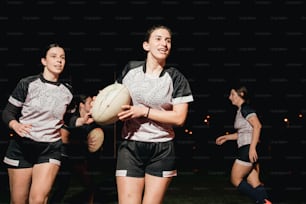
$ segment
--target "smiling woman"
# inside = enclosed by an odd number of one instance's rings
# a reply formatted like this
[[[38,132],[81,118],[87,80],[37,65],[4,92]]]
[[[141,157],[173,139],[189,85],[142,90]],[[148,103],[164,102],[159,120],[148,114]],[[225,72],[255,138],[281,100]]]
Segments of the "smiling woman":
[[[175,134],[174,127],[183,125],[187,117],[189,103],[193,101],[193,97],[189,83],[183,74],[177,69],[166,64],[166,60],[170,54],[172,42],[172,32],[168,27],[161,25],[157,25],[148,29],[142,47],[146,54],[146,59],[142,61],[129,61],[124,68],[117,79],[117,83],[122,83],[129,91],[132,102],[130,105],[123,105],[122,110],[118,115],[119,119],[124,123],[121,133],[123,142],[119,145],[116,169],[116,178],[119,204],[130,203],[163,203],[164,197],[170,183],[173,177],[177,176],[176,162],[174,143]],[[159,186],[157,189],[153,186]]]
[[[63,47],[56,43],[51,43],[44,51],[41,61],[44,71],[40,74],[26,77],[20,80],[16,87],[11,94],[2,115],[3,120],[6,125],[13,130],[14,136],[10,139],[4,159],[4,163],[7,165],[10,184],[10,198],[12,203],[23,203],[27,201],[30,203],[44,203],[47,199],[61,163],[61,148],[62,144],[60,130],[62,126],[66,110],[73,98],[72,89],[70,85],[59,81],[59,75],[63,72],[65,65],[65,51]]]
[[[249,98],[248,89],[244,86],[240,86],[231,89],[229,99],[233,105],[237,107],[237,110],[235,118],[234,127],[237,131],[233,133],[220,136],[216,139],[216,144],[221,145],[228,141],[233,140],[237,141],[238,152],[235,160],[232,166],[231,177],[231,183],[242,193],[246,195],[259,204],[271,204],[265,188],[260,180],[260,176],[259,156],[257,152],[260,135],[262,126],[257,115],[255,110],[251,107]]]

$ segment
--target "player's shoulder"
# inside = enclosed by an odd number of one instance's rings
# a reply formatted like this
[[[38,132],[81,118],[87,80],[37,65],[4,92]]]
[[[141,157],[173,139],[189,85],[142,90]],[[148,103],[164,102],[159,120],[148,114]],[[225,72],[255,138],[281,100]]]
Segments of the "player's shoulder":
[[[145,61],[141,60],[143,61],[132,60],[128,62],[127,65],[130,69],[136,68],[144,65],[145,63]]]
[[[171,80],[178,81],[187,81],[185,75],[177,68],[173,66],[169,66],[165,67],[161,74],[161,76],[165,76],[163,75],[167,74],[173,79]]]
[[[128,61],[124,67],[121,71],[121,72],[118,73],[116,81],[119,83],[122,83],[123,78],[129,73],[130,73],[131,70],[134,70],[141,67],[143,70],[143,68],[145,65],[145,61],[144,61],[130,60],[132,61]]]
[[[241,110],[241,114],[244,115],[242,116],[246,118],[249,114],[256,113],[255,109],[249,104],[248,103],[244,103],[243,105],[242,103]]]
[[[70,82],[66,80],[60,79],[59,82],[61,84],[65,87],[73,94],[73,87]]]
[[[71,84],[66,82],[61,83],[68,89],[71,91],[69,92],[73,92],[73,88]]]
[[[40,76],[38,73],[37,75],[33,75],[24,77],[20,79],[20,82],[25,83],[29,83],[40,78]]]
[[[181,75],[182,74],[179,70],[179,69],[173,66],[167,66],[165,67],[164,68],[164,72],[166,72],[170,74],[171,75]]]

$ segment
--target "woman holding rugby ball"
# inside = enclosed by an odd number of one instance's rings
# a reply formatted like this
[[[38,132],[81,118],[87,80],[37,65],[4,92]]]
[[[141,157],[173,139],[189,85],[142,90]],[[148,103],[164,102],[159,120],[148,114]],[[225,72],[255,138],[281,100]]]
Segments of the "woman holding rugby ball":
[[[118,152],[116,171],[116,179],[119,204],[125,204],[129,203],[138,204],[154,203],[158,204],[162,203],[167,189],[173,177],[177,175],[175,163],[175,153],[173,140],[175,136],[173,126],[182,126],[186,119],[188,111],[188,103],[194,101],[189,83],[182,73],[175,68],[167,66],[166,60],[170,53],[172,40],[171,32],[168,27],[162,25],[150,28],[143,43],[143,48],[147,54],[145,61],[129,61],[117,79],[117,82],[124,84],[128,89],[132,100],[131,105],[122,105],[123,111],[118,114],[119,120],[123,121],[122,135],[123,141],[120,145]]]

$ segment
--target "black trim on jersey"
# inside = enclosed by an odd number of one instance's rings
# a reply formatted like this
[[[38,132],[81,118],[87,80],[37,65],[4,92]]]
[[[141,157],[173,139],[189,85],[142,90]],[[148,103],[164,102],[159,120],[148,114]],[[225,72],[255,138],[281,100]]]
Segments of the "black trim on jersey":
[[[50,81],[44,78],[42,73],[40,73],[39,75],[39,79],[40,78],[42,82],[47,83],[48,83],[58,86],[62,84],[58,81],[54,82],[55,81]]]
[[[187,81],[188,81],[185,77],[179,70],[174,67],[164,67],[162,71],[159,76],[160,77],[164,75],[165,73],[169,73],[173,80],[173,86],[175,87],[188,86],[181,89],[177,88],[176,90],[175,89],[173,95],[178,96],[189,96],[190,94],[190,92],[182,93],[184,92],[179,93],[175,93],[175,91],[183,90],[191,90],[190,85],[189,83],[181,83]],[[146,61],[129,61],[122,71],[119,75],[117,79],[118,84],[119,83],[122,83],[122,81],[125,76],[129,71],[129,70],[140,67],[141,66],[143,67],[143,71],[145,74],[146,70]]]
[[[18,83],[16,87],[11,95],[12,96],[17,100],[24,102],[25,98],[26,98],[27,92],[22,91],[18,91],[21,89],[17,89],[17,86],[20,86],[22,90],[27,90],[30,83],[35,80],[39,77],[39,75],[35,75],[33,76],[29,76],[25,78],[22,78]],[[17,120],[18,122],[18,119],[21,114],[22,107],[18,107],[8,102],[4,110],[3,109],[2,119],[7,126],[8,126],[10,121],[13,120]]]
[[[21,102],[24,102],[26,98],[28,93],[24,91],[19,91],[22,90],[28,90],[29,83],[30,84],[34,81],[41,77],[38,75],[32,75],[34,76],[29,76],[25,78],[21,79],[17,85],[17,86],[11,95],[12,96],[17,100]],[[16,88],[19,86],[21,88]]]
[[[191,91],[191,88],[189,83],[184,83],[187,81],[188,81],[185,77],[179,70],[174,67],[167,67],[169,68],[165,68],[162,73],[164,75],[166,72],[169,73],[170,76],[172,76],[173,82],[173,87],[177,87],[177,88],[172,91],[174,91],[173,95],[178,96],[187,96],[191,95],[191,92],[186,92],[182,92],[182,90],[189,90]],[[178,87],[182,87],[183,85],[183,88],[178,88]]]
[[[244,118],[246,118],[249,114],[253,113],[257,113],[255,111],[249,104],[243,103],[241,106],[241,113]]]
[[[26,98],[28,93],[24,91],[19,91],[22,90],[28,90],[28,87],[31,83],[39,78],[43,83],[48,83],[53,84],[58,86],[62,84],[69,89],[73,96],[73,90],[71,85],[67,83],[55,82],[50,81],[46,80],[43,76],[43,73],[40,73],[40,74],[29,76],[21,79],[14,90],[11,95],[12,96],[17,100],[23,103]],[[10,121],[13,120],[17,120],[18,122],[18,118],[22,115],[21,114],[22,107],[17,107],[9,102],[8,102],[2,113],[2,119],[4,123],[8,126]],[[17,88],[18,85],[21,89]]]
[[[72,94],[73,94],[73,90],[71,85],[68,83],[64,82],[60,80],[55,82],[51,81],[49,81],[43,77],[43,76],[42,72],[41,74],[39,74],[40,79],[43,81],[41,82],[53,84],[57,86],[60,86],[62,84],[69,89]]]
[[[145,73],[145,61],[129,61],[125,66],[121,72],[118,76],[116,80],[118,83],[122,83],[122,81],[123,79],[130,69],[135,68],[140,66],[144,66],[143,67]]]

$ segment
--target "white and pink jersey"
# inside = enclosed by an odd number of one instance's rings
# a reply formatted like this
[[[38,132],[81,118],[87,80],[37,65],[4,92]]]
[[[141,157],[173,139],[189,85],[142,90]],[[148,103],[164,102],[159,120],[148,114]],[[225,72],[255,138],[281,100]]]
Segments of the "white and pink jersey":
[[[253,128],[247,120],[250,117],[256,115],[256,114],[255,110],[251,108],[248,104],[244,103],[237,111],[234,124],[234,128],[237,129],[238,133],[238,137],[237,141],[238,147],[240,147],[244,145],[251,144]]]
[[[19,118],[19,122],[25,124],[31,124],[32,128],[29,134],[24,136],[38,142],[53,142],[57,141],[61,139],[59,131],[60,128],[63,124],[63,117],[66,111],[67,106],[69,105],[72,99],[73,95],[71,91],[71,87],[67,84],[63,84],[58,82],[50,82],[43,78],[42,74],[38,75],[32,76],[21,79],[14,90],[8,100],[11,104],[17,107],[21,108],[21,114]]]
[[[172,110],[174,104],[193,102],[193,97],[189,83],[182,73],[175,68],[172,67],[164,68],[160,75],[155,77],[145,74],[146,68],[145,61],[132,61],[127,64],[123,71],[121,76],[116,80],[120,83],[122,83],[129,89],[131,96],[133,105],[140,105],[166,111]],[[124,123],[122,133],[122,137],[126,139],[147,142],[164,142],[172,140],[175,137],[172,125],[155,122],[144,117],[129,120]]]

